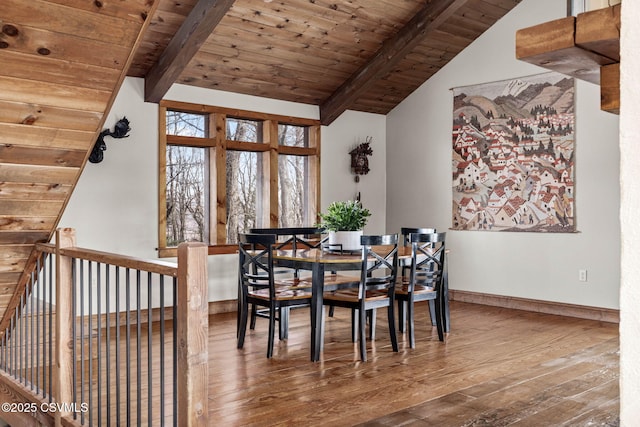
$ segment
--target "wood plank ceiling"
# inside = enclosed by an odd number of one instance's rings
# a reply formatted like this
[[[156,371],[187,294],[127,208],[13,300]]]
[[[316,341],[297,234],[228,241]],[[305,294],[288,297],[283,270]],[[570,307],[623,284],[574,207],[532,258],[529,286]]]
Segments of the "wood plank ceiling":
[[[386,114],[515,6],[520,0],[103,0],[4,0],[0,1],[0,191],[0,314],[17,301],[13,294],[27,281],[24,275],[34,243],[49,241],[82,171],[95,140],[125,75],[145,78],[145,99],[158,102],[174,82],[188,85],[318,105],[323,123],[328,125],[347,109]]]
[[[23,273],[31,262],[30,255],[35,243],[49,241],[76,184],[114,98],[125,76],[141,34],[154,10],[154,4],[145,0],[114,1],[56,0],[1,0],[0,5],[0,125],[0,315],[11,312],[26,281]]]
[[[145,98],[157,103],[172,82],[310,104],[319,105],[323,124],[329,124],[346,109],[386,114],[498,20],[518,4],[520,0],[266,0],[208,1],[230,7],[222,18],[199,26],[204,19],[201,12],[190,14],[198,0],[160,0],[160,4],[129,71],[130,76],[147,77]],[[191,58],[177,55],[178,49],[167,49],[171,40],[184,23],[184,29],[172,43],[183,49],[199,42]],[[197,34],[212,22],[216,22],[205,40],[200,40]]]

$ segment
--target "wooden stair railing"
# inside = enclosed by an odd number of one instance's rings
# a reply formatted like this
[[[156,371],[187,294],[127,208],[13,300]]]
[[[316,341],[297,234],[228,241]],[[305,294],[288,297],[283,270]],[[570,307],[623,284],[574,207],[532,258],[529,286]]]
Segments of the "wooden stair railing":
[[[184,243],[178,248],[178,264],[138,259],[75,247],[75,232],[71,228],[56,231],[56,245],[41,244],[36,247],[40,253],[30,280],[6,329],[0,331],[0,418],[12,425],[30,426],[49,425],[175,425],[208,426],[207,394],[208,368],[207,246],[200,243]]]

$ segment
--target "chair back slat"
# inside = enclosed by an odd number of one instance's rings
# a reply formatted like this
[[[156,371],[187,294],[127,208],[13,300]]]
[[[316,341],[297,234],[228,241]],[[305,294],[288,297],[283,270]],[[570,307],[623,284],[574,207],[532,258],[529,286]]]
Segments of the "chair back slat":
[[[410,239],[410,235],[415,233],[422,234],[429,234],[436,233],[436,228],[418,227],[401,227],[402,244],[405,248],[411,245]],[[401,277],[408,278],[410,271],[410,266],[406,264],[402,266],[401,273]]]
[[[324,239],[318,237],[325,231],[321,228],[313,227],[287,227],[283,228],[252,228],[249,233],[256,234],[276,235],[277,243],[274,249],[280,249],[290,244],[294,251],[298,249],[298,246],[302,246],[309,249],[320,247]],[[280,240],[280,238],[288,236],[288,238],[284,240]]]
[[[273,248],[275,250],[282,249],[290,245],[291,248],[294,252],[298,249],[312,249],[320,247],[328,237],[322,238],[317,238],[325,231],[321,228],[313,227],[288,227],[284,228],[254,228],[249,231],[252,234],[272,235],[276,236],[276,242]],[[290,269],[285,268],[276,270],[275,273],[279,274],[283,273],[286,274],[290,272]],[[293,270],[294,277],[297,278],[299,274],[298,270]],[[283,237],[289,237],[283,240]]]
[[[410,245],[410,235],[415,233],[424,234],[429,234],[436,233],[436,228],[429,228],[407,227],[401,227],[402,243],[404,247]]]
[[[273,248],[276,242],[276,236],[272,234],[241,234],[239,236],[239,267],[240,265],[239,278],[240,284],[244,292],[249,288],[269,288],[273,297],[274,291],[273,261],[272,256]]]
[[[412,247],[412,257],[411,270],[409,284],[409,292],[412,292],[416,284],[422,285],[430,287],[439,292],[442,287],[446,247],[445,243],[446,233],[432,233],[428,234],[416,233],[410,233],[410,240]]]
[[[359,292],[361,300],[365,298],[367,290],[377,289],[387,289],[390,297],[393,298],[393,291],[397,275],[398,257],[398,234],[390,234],[388,235],[364,235],[361,237],[362,253],[362,259],[361,282]]]

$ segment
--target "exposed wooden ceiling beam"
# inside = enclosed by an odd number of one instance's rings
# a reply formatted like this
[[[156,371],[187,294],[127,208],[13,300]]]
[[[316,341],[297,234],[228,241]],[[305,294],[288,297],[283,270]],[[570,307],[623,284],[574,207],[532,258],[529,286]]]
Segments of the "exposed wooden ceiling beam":
[[[234,0],[199,0],[180,28],[170,42],[158,61],[145,77],[145,101],[156,103],[160,101],[193,57],[234,3]]]
[[[379,79],[385,76],[414,48],[432,31],[436,29],[470,0],[429,0],[425,6],[393,37],[387,40],[376,54],[337,89],[320,107],[320,117],[323,125],[329,125],[346,110]]]

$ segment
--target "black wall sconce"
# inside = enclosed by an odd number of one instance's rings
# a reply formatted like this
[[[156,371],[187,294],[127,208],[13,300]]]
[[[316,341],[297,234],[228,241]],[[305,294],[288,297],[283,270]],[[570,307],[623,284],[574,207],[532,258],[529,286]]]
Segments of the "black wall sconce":
[[[355,175],[355,182],[359,182],[359,175],[366,175],[370,171],[368,163],[368,156],[372,155],[373,151],[370,147],[370,143],[372,142],[372,137],[366,137],[366,142],[360,144],[352,150],[350,151],[351,159],[351,167],[352,171]]]
[[[106,145],[104,141],[104,137],[109,136],[113,137],[118,139],[128,137],[127,133],[131,130],[129,126],[129,122],[127,118],[123,116],[116,124],[113,132],[108,129],[103,130],[99,135],[89,157],[89,161],[92,163],[100,163],[103,159],[103,153],[106,149]]]

